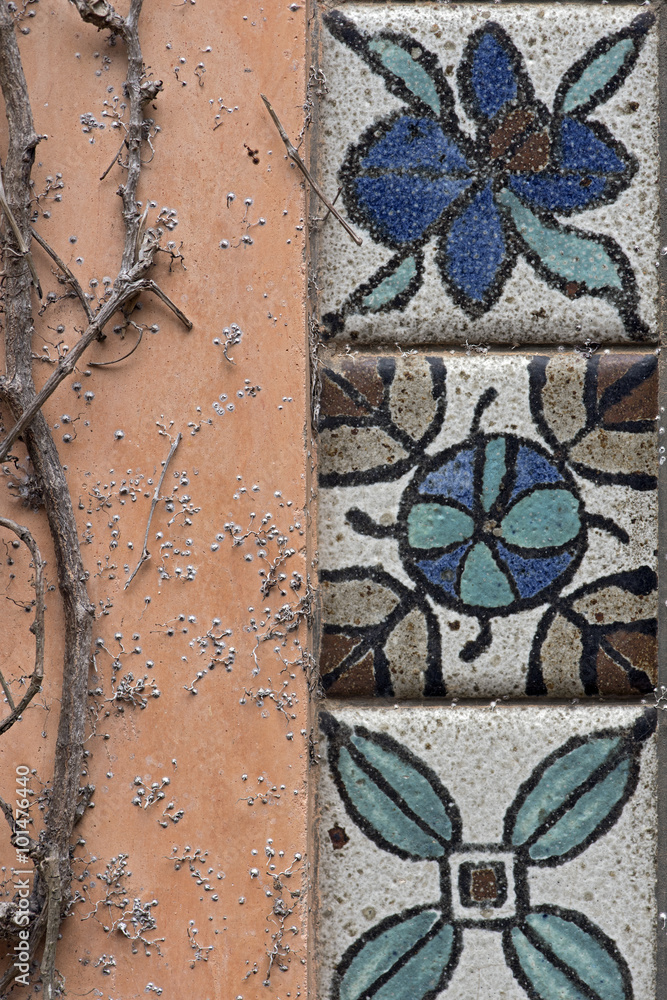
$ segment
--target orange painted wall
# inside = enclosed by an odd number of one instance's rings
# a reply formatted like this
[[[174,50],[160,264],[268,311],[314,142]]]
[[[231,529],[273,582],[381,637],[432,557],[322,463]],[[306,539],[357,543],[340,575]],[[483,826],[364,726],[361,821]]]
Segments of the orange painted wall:
[[[305,193],[259,98],[267,92],[292,136],[302,127],[305,90],[305,12],[302,5],[252,0],[146,1],[142,18],[144,59],[166,86],[155,104],[155,155],[143,171],[139,197],[157,204],[177,211],[178,225],[170,235],[185,255],[186,270],[160,262],[155,277],[195,325],[188,334],[159,302],[146,298],[140,318],[160,330],[146,333],[133,357],[115,366],[83,370],[62,385],[47,405],[47,416],[62,450],[81,530],[100,640],[90,690],[101,689],[89,742],[89,777],[96,786],[94,804],[78,828],[82,901],[64,923],[58,961],[69,994],[121,998],[152,996],[151,983],[167,998],[298,997],[306,992],[306,779],[308,712],[305,676],[293,639],[308,647],[308,627],[263,641],[281,605],[296,606],[307,590],[308,401],[305,320]],[[37,149],[36,192],[62,172],[62,201],[45,203],[37,228],[76,272],[84,287],[117,273],[122,236],[118,165],[100,182],[122,136],[102,114],[120,94],[125,67],[123,46],[110,44],[62,0],[40,0],[20,24],[30,32],[19,36],[38,131],[49,135]],[[16,764],[26,764],[48,781],[55,738],[62,655],[57,591],[49,592],[45,697],[0,744],[0,794],[10,799]],[[129,855],[125,898],[152,902],[157,928],[146,936],[166,939],[149,956],[109,926],[108,910],[82,920],[105,894],[98,874],[120,853]],[[151,558],[125,591],[124,583],[140,554],[155,482],[170,447],[157,422],[184,436],[165,478],[165,493],[176,487],[173,512],[160,502],[149,535]],[[56,302],[36,322],[35,353],[44,355],[43,341],[73,343],[84,322],[80,308],[69,300]],[[10,634],[0,665],[9,674],[29,664],[33,646],[22,608],[3,600],[4,627]],[[259,571],[280,553],[275,538],[260,546],[254,534],[234,545],[226,523],[257,530],[268,514],[284,539],[284,579],[263,596]],[[112,676],[154,677],[161,695],[142,708],[113,700]],[[0,512],[30,526],[48,559],[50,549],[45,516],[22,506],[0,481]],[[220,663],[212,672],[199,642],[216,618],[236,656],[230,670]],[[273,966],[268,990],[263,984],[279,919],[272,911],[279,899],[294,912],[284,922],[288,956]],[[19,553],[13,567],[3,567],[0,595],[30,599],[25,558]],[[122,340],[110,331],[105,343],[92,346],[88,360],[109,361],[127,352],[137,338],[133,330]],[[211,880],[208,892],[184,862],[176,871],[171,849],[209,852],[199,870]],[[131,804],[137,790],[169,777],[164,799],[146,808]],[[63,293],[40,247],[33,246],[44,289]],[[216,339],[234,322],[243,331],[227,362]],[[209,960],[197,960],[187,933],[195,929]],[[62,415],[75,419],[75,441],[64,444]],[[184,815],[177,824],[161,815],[171,800]],[[3,864],[12,865],[14,855],[3,835]],[[98,962],[103,954],[116,959],[107,976]],[[195,695],[184,689],[202,670]],[[107,126],[87,128],[84,114]],[[48,375],[49,364],[37,365],[37,378]],[[259,688],[281,693],[261,699]]]

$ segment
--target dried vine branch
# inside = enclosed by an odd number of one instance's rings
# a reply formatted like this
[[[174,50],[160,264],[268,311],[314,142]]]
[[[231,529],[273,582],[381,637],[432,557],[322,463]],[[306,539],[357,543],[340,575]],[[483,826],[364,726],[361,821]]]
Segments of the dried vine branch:
[[[8,125],[8,142],[4,167],[4,189],[7,208],[1,213],[0,248],[2,253],[5,356],[5,373],[0,378],[0,403],[10,410],[15,422],[0,448],[0,462],[5,460],[20,436],[30,459],[52,539],[62,607],[65,645],[59,719],[48,809],[39,843],[31,841],[27,853],[35,865],[29,901],[29,945],[31,961],[43,943],[40,972],[45,1000],[51,1000],[57,991],[56,948],[61,920],[72,900],[71,844],[73,831],[92,793],[92,786],[80,787],[86,730],[88,674],[90,668],[94,610],[89,597],[71,496],[53,437],[42,411],[43,404],[75,367],[87,347],[102,336],[105,325],[121,310],[127,319],[142,292],[154,293],[189,330],[193,325],[148,274],[161,247],[162,229],[148,228],[137,204],[137,189],[141,171],[141,152],[145,126],[143,107],[162,90],[162,81],[149,79],[143,63],[138,26],[143,0],[131,0],[127,17],[120,16],[106,0],[72,0],[83,20],[122,39],[127,54],[126,95],[130,112],[124,141],[127,152],[121,194],[124,239],[119,269],[109,297],[94,311],[73,275],[53,248],[31,228],[31,172],[38,141],[12,16],[6,3],[0,3],[0,83]],[[34,333],[31,295],[34,284],[30,248],[32,237],[48,253],[82,304],[88,328],[61,361],[38,393],[33,380],[32,338]],[[30,533],[2,517],[0,525],[16,531],[31,551],[34,570],[36,660],[28,693],[15,705],[8,685],[3,685],[11,713],[0,725],[0,734],[16,721],[33,686],[38,690],[43,678],[43,563]],[[17,973],[10,956],[8,967],[0,979],[0,996],[5,996]],[[0,920],[0,937],[13,943],[18,929],[7,920]],[[11,809],[0,799],[0,807],[9,821]]]
[[[261,94],[262,99],[277,129],[285,147],[288,156],[296,165],[302,173],[316,194],[327,208],[328,212],[332,214],[343,227],[352,240],[359,246],[363,245],[363,240],[353,229],[322,191],[301,158],[298,151],[289,138],[276,112],[265,95]]]
[[[34,571],[33,585],[35,592],[35,615],[31,630],[35,637],[35,661],[28,688],[18,704],[14,703],[10,689],[1,671],[0,674],[0,683],[10,708],[10,714],[0,721],[0,735],[7,731],[20,717],[35,696],[41,689],[44,673],[44,641],[45,637],[44,616],[45,609],[44,594],[43,561],[34,538],[27,528],[8,518],[0,517],[0,526],[12,531],[27,547],[31,553]]]
[[[142,550],[139,561],[129,578],[124,585],[124,589],[127,589],[143,564],[151,558],[150,553],[147,548],[150,528],[155,509],[159,501],[162,487],[167,470],[173,456],[182,438],[180,431],[173,441],[154,492],[146,528]]]

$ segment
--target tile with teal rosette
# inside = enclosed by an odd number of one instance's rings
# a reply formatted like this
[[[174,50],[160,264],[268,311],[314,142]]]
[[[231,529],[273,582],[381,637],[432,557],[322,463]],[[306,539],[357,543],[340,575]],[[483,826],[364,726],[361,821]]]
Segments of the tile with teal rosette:
[[[659,458],[657,435],[657,354],[605,350],[586,356],[576,352],[482,354],[446,352],[393,355],[347,355],[322,361],[318,453],[319,486],[318,541],[322,623],[319,663],[324,692],[332,696],[432,697],[581,696],[648,696],[657,684],[656,487]]]
[[[657,335],[658,241],[657,20],[652,10],[599,4],[424,5],[351,3],[325,13],[321,26],[323,84],[314,161],[323,188],[332,195],[340,187],[342,208],[364,239],[358,248],[330,215],[316,229],[318,270],[316,302],[322,336],[346,342],[551,342],[655,340]]]
[[[320,712],[318,800],[318,997],[328,1000],[582,1000],[653,1000],[657,999],[655,893],[657,846],[655,708],[589,705],[585,707],[456,707],[338,708]]]

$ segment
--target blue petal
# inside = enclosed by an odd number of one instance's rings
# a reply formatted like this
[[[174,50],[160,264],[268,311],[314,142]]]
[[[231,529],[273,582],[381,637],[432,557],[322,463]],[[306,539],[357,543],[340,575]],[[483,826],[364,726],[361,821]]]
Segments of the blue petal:
[[[475,301],[482,301],[489,287],[493,285],[499,268],[505,256],[505,242],[500,214],[494,200],[490,185],[488,183],[473,199],[465,210],[456,219],[450,229],[445,246],[445,259],[440,260],[441,267],[450,281],[464,292],[467,297]]]
[[[456,143],[446,135],[440,125],[430,119],[406,116],[398,119],[384,136],[370,149],[369,153],[361,162],[362,169],[382,168],[396,170],[424,170],[443,176],[460,171],[469,172],[468,164]]]
[[[497,547],[500,555],[510,570],[519,590],[520,596],[524,598],[531,597],[550,584],[563,573],[573,558],[568,552],[554,557],[543,559],[539,558],[525,559],[514,553],[509,552],[502,544],[498,543]]]
[[[591,171],[597,173],[623,173],[626,169],[626,165],[618,156],[612,148],[596,136],[593,130],[588,125],[565,116],[561,124],[561,166],[566,169],[571,170]]]
[[[527,175],[510,175],[509,186],[518,195],[531,204],[555,212],[577,209],[581,210],[594,201],[604,192],[608,182],[606,177],[593,177],[583,174],[565,175],[551,174]]]
[[[359,177],[354,181],[357,198],[360,205],[378,229],[395,242],[408,243],[420,238],[430,224],[436,221],[447,206],[469,185],[470,181],[444,178],[433,180],[414,175],[387,174],[376,177]]]
[[[469,542],[449,553],[443,555],[435,560],[423,560],[416,563],[417,567],[430,582],[452,596],[456,596],[455,586],[458,566],[471,544]]]
[[[484,116],[491,118],[508,102],[514,100],[517,94],[517,83],[511,57],[494,35],[485,32],[474,54],[472,63],[471,80],[479,109]]]
[[[522,445],[519,448],[515,466],[516,474],[515,485],[511,499],[524,490],[530,488],[539,483],[551,483],[559,481],[563,478],[554,465],[532,448]]]
[[[474,493],[474,467],[475,449],[461,451],[452,459],[433,472],[428,474],[418,489],[421,494],[437,495],[451,498],[460,502],[471,509],[473,505]]]

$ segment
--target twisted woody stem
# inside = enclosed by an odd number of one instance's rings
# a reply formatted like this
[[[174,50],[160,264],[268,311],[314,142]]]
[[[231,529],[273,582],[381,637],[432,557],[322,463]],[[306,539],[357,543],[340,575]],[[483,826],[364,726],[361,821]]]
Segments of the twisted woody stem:
[[[71,899],[70,839],[93,788],[80,789],[86,721],[87,680],[91,656],[94,610],[89,597],[70,492],[58,452],[41,408],[65,377],[72,373],[79,358],[119,310],[130,311],[142,290],[154,292],[190,330],[192,324],[147,274],[160,247],[161,229],[147,229],[137,207],[137,188],[140,176],[144,104],[161,90],[161,81],[146,81],[138,29],[142,0],[131,0],[128,16],[123,19],[106,0],[72,0],[83,20],[122,38],[127,52],[126,92],[130,111],[125,140],[127,152],[126,175],[120,190],[124,228],[122,259],[110,297],[94,313],[82,297],[88,327],[70,352],[61,359],[40,393],[36,391],[32,370],[32,287],[38,287],[31,258],[30,181],[35,149],[41,137],[36,132],[12,16],[6,4],[0,2],[0,80],[8,126],[8,143],[4,169],[3,229],[0,235],[4,275],[4,327],[6,358],[5,373],[0,378],[0,402],[10,410],[16,423],[0,446],[0,462],[6,459],[14,442],[21,436],[29,456],[49,524],[62,603],[65,647],[59,719],[49,808],[41,844],[27,848],[35,866],[29,903],[31,919],[29,943],[31,960],[43,940],[41,975],[46,1000],[51,1000],[56,990],[56,946],[61,920]],[[38,660],[30,682],[31,698],[42,685],[43,667],[43,602],[41,598],[41,559],[35,545],[32,549],[28,535],[20,538],[31,548],[35,573],[36,603],[35,635],[38,641]],[[34,234],[81,300],[73,275],[43,239]],[[18,971],[12,963],[0,980],[0,996],[5,996]],[[26,697],[16,706],[8,699],[11,722],[0,720],[0,733],[17,720]],[[0,935],[11,940],[17,929],[0,925]],[[0,519],[0,526],[16,530],[6,519]]]

